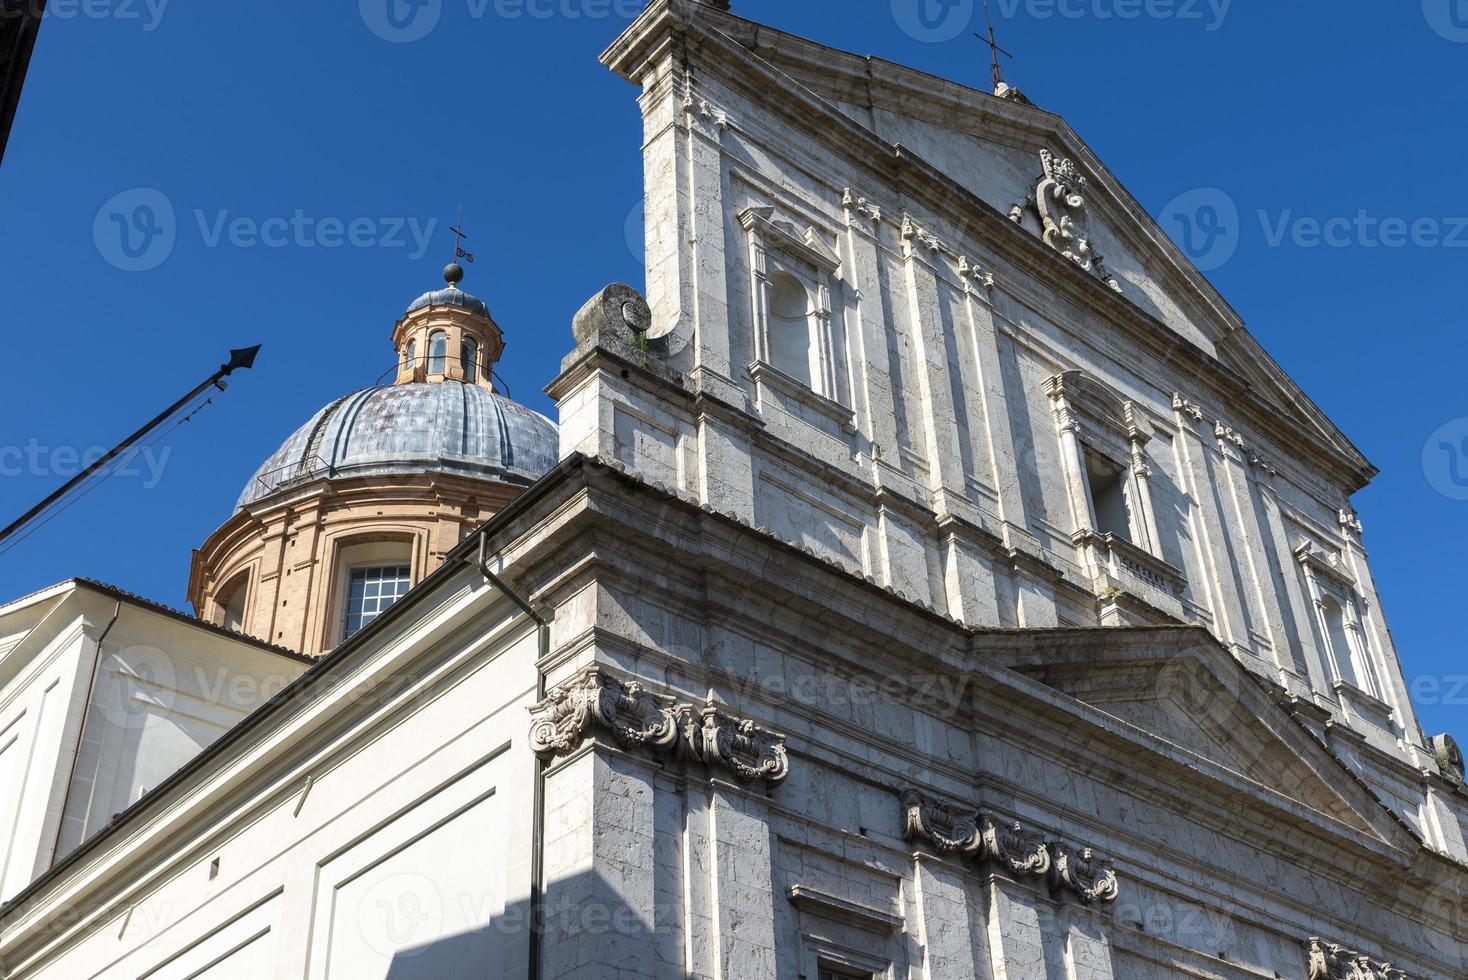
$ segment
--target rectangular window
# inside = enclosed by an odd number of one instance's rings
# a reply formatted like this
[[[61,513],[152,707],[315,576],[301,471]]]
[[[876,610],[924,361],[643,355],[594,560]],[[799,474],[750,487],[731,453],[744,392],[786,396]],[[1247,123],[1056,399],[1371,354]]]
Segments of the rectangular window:
[[[1085,455],[1087,474],[1087,479],[1093,506],[1094,530],[1101,533],[1110,533],[1132,543],[1130,516],[1125,493],[1125,470],[1106,459],[1088,451]]]
[[[353,635],[408,592],[410,585],[410,568],[402,565],[387,566],[371,566],[355,568],[350,571],[346,607],[344,639]]]
[[[872,974],[864,972],[854,972],[846,968],[822,966],[819,972],[819,980],[873,980]]]

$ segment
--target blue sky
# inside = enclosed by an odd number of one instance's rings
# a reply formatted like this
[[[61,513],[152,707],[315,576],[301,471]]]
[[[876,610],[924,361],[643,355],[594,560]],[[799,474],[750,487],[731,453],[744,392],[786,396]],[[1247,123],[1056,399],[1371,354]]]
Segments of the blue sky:
[[[390,328],[409,300],[435,283],[451,246],[446,229],[461,203],[477,260],[465,284],[490,303],[510,342],[499,370],[514,397],[550,414],[542,389],[570,345],[569,316],[605,282],[643,278],[627,232],[640,208],[639,124],[634,89],[599,67],[595,56],[624,27],[631,0],[426,0],[415,18],[388,19],[384,2],[222,4],[121,0],[52,0],[0,177],[0,270],[12,353],[0,426],[0,514],[15,515],[63,479],[71,451],[109,445],[211,371],[231,346],[264,343],[260,364],[126,476],[112,480],[0,560],[0,596],[11,597],[74,574],[90,575],[182,607],[190,552],[223,520],[259,461],[324,402],[373,381],[391,365]],[[1388,614],[1429,733],[1451,729],[1468,745],[1468,674],[1458,622],[1468,521],[1468,402],[1461,288],[1468,248],[1468,204],[1457,172],[1468,138],[1460,122],[1468,93],[1468,1],[1233,3],[1222,0],[992,0],[1002,43],[1017,56],[1007,72],[1037,103],[1064,115],[1144,205],[1196,249],[1201,264],[1269,350],[1384,472],[1357,500]],[[972,0],[930,0],[924,19],[911,0],[735,0],[736,12],[784,29],[981,86],[988,82],[987,53],[969,35],[981,25]],[[109,216],[136,215],[130,256]]]

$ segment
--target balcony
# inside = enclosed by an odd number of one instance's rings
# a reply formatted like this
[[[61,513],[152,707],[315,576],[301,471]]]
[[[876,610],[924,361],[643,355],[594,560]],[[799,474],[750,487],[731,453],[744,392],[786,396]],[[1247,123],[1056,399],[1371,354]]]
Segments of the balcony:
[[[1162,612],[1180,622],[1188,620],[1181,600],[1187,585],[1184,573],[1176,567],[1113,533],[1103,533],[1083,528],[1072,537],[1083,566],[1091,570],[1097,594],[1103,596],[1116,592],[1122,592]]]

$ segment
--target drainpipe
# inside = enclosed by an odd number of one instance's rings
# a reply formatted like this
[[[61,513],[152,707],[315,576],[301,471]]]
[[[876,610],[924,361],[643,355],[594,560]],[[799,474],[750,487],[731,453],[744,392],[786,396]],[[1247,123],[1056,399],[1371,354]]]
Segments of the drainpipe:
[[[542,923],[541,908],[544,884],[543,849],[545,817],[545,761],[536,758],[532,800],[532,860],[530,890],[528,969],[529,980],[541,980],[542,973],[541,954]],[[537,624],[538,650],[536,665],[536,698],[537,704],[545,698],[547,690],[546,678],[541,666],[550,648],[550,631],[548,622],[534,609],[530,602],[507,584],[490,568],[488,558],[488,533],[482,530],[479,535],[477,557],[470,561],[491,585],[517,605]]]

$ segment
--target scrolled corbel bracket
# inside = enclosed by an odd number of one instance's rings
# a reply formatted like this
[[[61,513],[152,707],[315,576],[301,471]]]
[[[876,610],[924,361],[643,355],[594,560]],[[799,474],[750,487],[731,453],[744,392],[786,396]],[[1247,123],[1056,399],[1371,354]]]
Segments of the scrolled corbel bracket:
[[[682,728],[687,749],[692,756],[707,766],[725,768],[742,782],[761,784],[772,788],[784,780],[789,772],[789,760],[785,745],[785,736],[763,729],[750,720],[737,718],[723,711],[710,697],[700,709],[683,706],[684,720]]]
[[[1046,882],[1053,894],[1069,893],[1084,905],[1113,903],[1118,897],[1120,888],[1113,863],[1096,855],[1093,849],[1051,841],[1043,833],[1025,826],[1022,822],[987,811],[979,811],[957,802],[933,798],[913,788],[901,793],[904,838],[926,844],[941,855],[956,858],[977,866],[994,865],[1014,879]]]
[[[635,682],[624,682],[606,673],[600,667],[593,667],[554,690],[541,702],[530,709],[532,720],[529,739],[532,751],[544,758],[566,755],[574,751],[598,729],[608,732],[623,748],[643,748],[658,754],[674,749],[680,733],[678,706],[645,690]]]
[[[1052,862],[1049,876],[1052,892],[1067,891],[1083,904],[1108,904],[1115,901],[1119,894],[1119,884],[1112,862],[1101,858],[1089,847],[1073,848],[1063,843],[1051,842],[1050,847]]]
[[[597,666],[592,666],[556,688],[531,709],[529,741],[533,752],[547,760],[570,755],[597,732],[605,732],[623,749],[644,751],[661,759],[691,759],[709,767],[726,769],[742,782],[759,784],[772,789],[785,779],[790,769],[784,736],[727,713],[710,699],[701,709],[646,690],[641,684],[616,678]]]
[[[911,841],[924,841],[941,855],[974,858],[982,858],[983,840],[979,828],[977,812],[958,804],[926,797],[916,790],[907,790],[901,797],[905,838]]]

